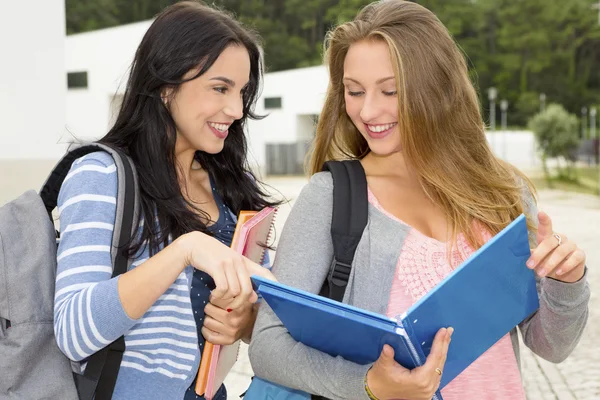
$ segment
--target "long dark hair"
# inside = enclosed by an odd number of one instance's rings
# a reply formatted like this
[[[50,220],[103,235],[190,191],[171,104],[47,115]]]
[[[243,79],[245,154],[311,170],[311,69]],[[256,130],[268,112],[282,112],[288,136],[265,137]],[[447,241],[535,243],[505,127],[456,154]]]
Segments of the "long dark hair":
[[[197,2],[186,1],[172,5],[159,14],[146,33],[135,54],[122,103],[115,124],[100,142],[123,150],[131,157],[137,168],[141,202],[141,218],[145,220],[140,238],[132,241],[129,250],[130,254],[138,253],[147,243],[151,256],[170,240],[192,231],[199,231],[210,234],[201,216],[209,216],[186,200],[179,185],[175,155],[176,125],[161,97],[161,92],[168,87],[175,93],[180,85],[205,73],[228,45],[245,46],[250,56],[250,80],[243,94],[243,117],[231,125],[222,151],[217,154],[208,154],[197,150],[195,158],[214,180],[219,195],[235,214],[243,210],[255,210],[274,205],[251,172],[246,158],[247,144],[244,129],[247,117],[257,118],[253,111],[262,72],[262,64],[257,37],[224,12],[210,8]],[[196,76],[184,81],[184,75],[200,65],[200,70]]]

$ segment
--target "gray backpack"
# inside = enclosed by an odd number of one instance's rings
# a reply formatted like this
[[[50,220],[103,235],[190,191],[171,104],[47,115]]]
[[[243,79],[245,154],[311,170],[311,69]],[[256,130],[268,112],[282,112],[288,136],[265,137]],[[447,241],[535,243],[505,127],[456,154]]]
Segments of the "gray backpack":
[[[114,229],[111,254],[114,268],[113,277],[126,272],[130,261],[123,249],[134,233],[138,210],[137,180],[134,165],[128,157],[119,151],[100,144],[91,144],[75,148],[68,152],[53,170],[39,194],[34,191],[28,191],[15,200],[0,207],[0,399],[23,400],[53,399],[68,400],[107,400],[111,398],[125,346],[123,336],[88,359],[84,374],[73,372],[72,362],[58,349],[53,328],[53,316],[57,259],[57,246],[59,233],[55,230],[51,213],[56,206],[59,190],[74,160],[94,151],[105,151],[112,155],[116,164],[118,177],[117,216]]]

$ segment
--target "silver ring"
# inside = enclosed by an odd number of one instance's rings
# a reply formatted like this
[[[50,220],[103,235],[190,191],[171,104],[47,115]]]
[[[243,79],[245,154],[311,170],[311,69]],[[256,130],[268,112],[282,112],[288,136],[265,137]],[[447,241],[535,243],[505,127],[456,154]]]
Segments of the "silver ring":
[[[557,239],[558,243],[558,247],[559,246],[562,244],[562,237],[558,234],[554,233],[556,234],[553,234],[553,237]]]

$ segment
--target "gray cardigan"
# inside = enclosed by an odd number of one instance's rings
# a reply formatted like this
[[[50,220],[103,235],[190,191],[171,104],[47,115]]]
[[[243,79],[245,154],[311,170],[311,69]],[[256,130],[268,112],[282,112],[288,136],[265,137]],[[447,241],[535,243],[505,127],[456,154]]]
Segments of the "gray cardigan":
[[[279,384],[336,400],[351,399],[368,399],[363,386],[364,378],[371,365],[359,365],[338,357],[333,357],[297,342],[293,339],[267,304],[263,303],[260,307],[249,350],[250,361],[257,376]],[[314,175],[299,196],[285,224],[274,261],[273,272],[280,282],[317,294],[325,279],[333,257],[333,249],[330,235],[333,185],[331,175],[325,172]],[[560,362],[570,354],[578,342],[588,317],[589,288],[585,276],[580,281],[570,284],[544,278],[537,282],[541,309],[519,325],[525,344],[541,357],[553,362]],[[393,278],[403,242],[409,230],[406,226],[386,216],[369,204],[369,220],[356,252],[344,302],[376,313],[385,314],[387,308]],[[537,212],[531,194],[523,196],[527,213],[537,219]],[[519,358],[517,333],[515,328],[511,334],[517,359]]]

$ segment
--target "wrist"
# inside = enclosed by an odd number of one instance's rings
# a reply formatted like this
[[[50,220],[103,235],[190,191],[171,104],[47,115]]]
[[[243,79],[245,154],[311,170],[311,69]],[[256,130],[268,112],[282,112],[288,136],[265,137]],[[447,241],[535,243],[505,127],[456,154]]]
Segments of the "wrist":
[[[364,380],[364,384],[365,390],[370,400],[383,400],[381,389],[378,384],[377,380],[373,373],[373,369],[371,367],[365,376]]]
[[[192,264],[192,251],[195,245],[201,238],[199,232],[189,232],[177,238],[173,243],[174,249],[179,257],[181,257],[182,263],[184,268]]]
[[[251,313],[250,319],[247,324],[242,335],[241,340],[245,342],[243,343],[249,344],[251,340],[254,327],[257,315],[258,310],[258,306],[257,304],[253,304],[249,312]]]

